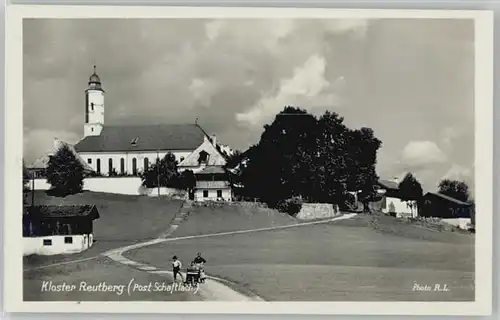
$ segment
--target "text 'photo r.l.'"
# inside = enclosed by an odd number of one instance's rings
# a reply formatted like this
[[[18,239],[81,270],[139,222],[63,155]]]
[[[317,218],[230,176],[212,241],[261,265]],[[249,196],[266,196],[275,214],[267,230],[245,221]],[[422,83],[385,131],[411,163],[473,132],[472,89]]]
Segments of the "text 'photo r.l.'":
[[[420,11],[200,8],[87,8],[18,6],[11,10],[8,26],[9,58],[6,117],[7,179],[12,187],[7,193],[6,241],[9,245],[6,283],[12,308],[21,311],[213,313],[428,314],[468,315],[488,313],[491,307],[491,217],[492,135],[491,16],[487,11]],[[185,302],[203,302],[197,308],[185,308]],[[13,280],[23,285],[12,289]]]

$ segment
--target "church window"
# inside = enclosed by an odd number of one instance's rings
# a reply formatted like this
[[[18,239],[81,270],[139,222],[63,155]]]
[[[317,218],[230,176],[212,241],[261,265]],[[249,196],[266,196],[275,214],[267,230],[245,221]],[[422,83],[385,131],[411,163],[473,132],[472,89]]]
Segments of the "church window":
[[[131,140],[131,144],[132,146],[136,146],[138,142],[138,139],[140,138],[136,137],[135,138]]]
[[[132,169],[133,175],[137,175],[137,160],[138,159],[134,158],[132,160]]]
[[[108,174],[111,175],[112,175],[113,171],[113,162],[112,158],[109,158],[108,163]]]
[[[92,164],[92,159],[90,158],[87,159],[88,164]]]
[[[95,131],[94,130],[93,126],[92,128],[91,126],[91,132]]]
[[[100,174],[101,172],[101,163],[100,159],[97,159],[97,164],[96,162],[97,167],[96,168],[97,174]]]
[[[94,111],[94,103],[91,103],[91,111]]]
[[[184,157],[180,157],[180,160],[181,162],[184,161],[185,158]]]
[[[149,160],[146,156],[146,158],[144,158],[144,171],[146,171],[149,167]]]
[[[120,163],[120,170],[121,174],[124,174],[125,172],[125,162],[124,158],[121,158]]]

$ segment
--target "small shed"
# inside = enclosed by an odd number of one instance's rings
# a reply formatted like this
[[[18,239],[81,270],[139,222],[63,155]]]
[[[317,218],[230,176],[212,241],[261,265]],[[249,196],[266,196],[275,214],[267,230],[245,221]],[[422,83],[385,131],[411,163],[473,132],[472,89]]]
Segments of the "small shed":
[[[81,252],[92,246],[93,242],[93,221],[99,218],[99,214],[95,205],[43,205],[39,206],[28,206],[24,208],[23,217],[23,230],[24,252],[25,255],[35,254],[44,255],[63,254]]]
[[[195,173],[196,181],[196,185],[194,195],[194,201],[232,201],[233,197],[232,187],[229,179],[229,175],[223,167],[217,166],[208,166],[199,172]]]

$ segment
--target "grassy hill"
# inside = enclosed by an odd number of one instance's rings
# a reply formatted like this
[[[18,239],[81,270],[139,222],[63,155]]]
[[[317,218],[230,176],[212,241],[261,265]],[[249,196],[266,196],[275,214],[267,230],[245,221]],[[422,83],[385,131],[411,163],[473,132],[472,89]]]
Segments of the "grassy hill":
[[[235,202],[236,203],[213,204],[209,204],[194,206],[190,209],[190,213],[188,217],[170,237],[190,236],[214,233],[254,229],[294,224],[299,223],[296,219],[287,214],[263,207],[262,205],[253,203]]]
[[[182,201],[159,198],[89,192],[85,192],[63,198],[51,196],[42,191],[36,191],[35,196],[35,205],[67,205],[92,204],[96,205],[101,217],[94,221],[94,244],[90,249],[78,254],[50,256],[31,256],[25,258],[25,265],[35,265],[39,263],[46,263],[90,257],[111,249],[138,242],[154,239],[167,229],[182,204]]]
[[[353,219],[314,225],[306,225],[292,228],[259,232],[177,240],[130,251],[125,254],[128,258],[162,268],[170,269],[168,256],[176,255],[186,263],[201,251],[208,262],[206,266],[207,273],[232,281],[245,290],[254,292],[268,300],[281,301],[469,301],[474,299],[474,236],[449,232],[433,232],[408,224],[402,224],[394,217],[381,218],[361,214]],[[446,284],[451,291],[445,292],[419,292],[412,289],[415,282],[424,285]],[[377,219],[377,226],[373,227],[373,219]]]

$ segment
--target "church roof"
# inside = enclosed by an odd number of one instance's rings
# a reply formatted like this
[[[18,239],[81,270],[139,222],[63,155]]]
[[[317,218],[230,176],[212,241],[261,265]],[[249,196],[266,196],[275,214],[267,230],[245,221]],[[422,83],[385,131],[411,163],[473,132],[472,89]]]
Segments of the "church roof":
[[[145,151],[170,150],[194,150],[203,143],[205,134],[196,124],[171,124],[167,125],[127,126],[104,126],[99,136],[87,136],[75,145],[76,152],[122,152]]]

